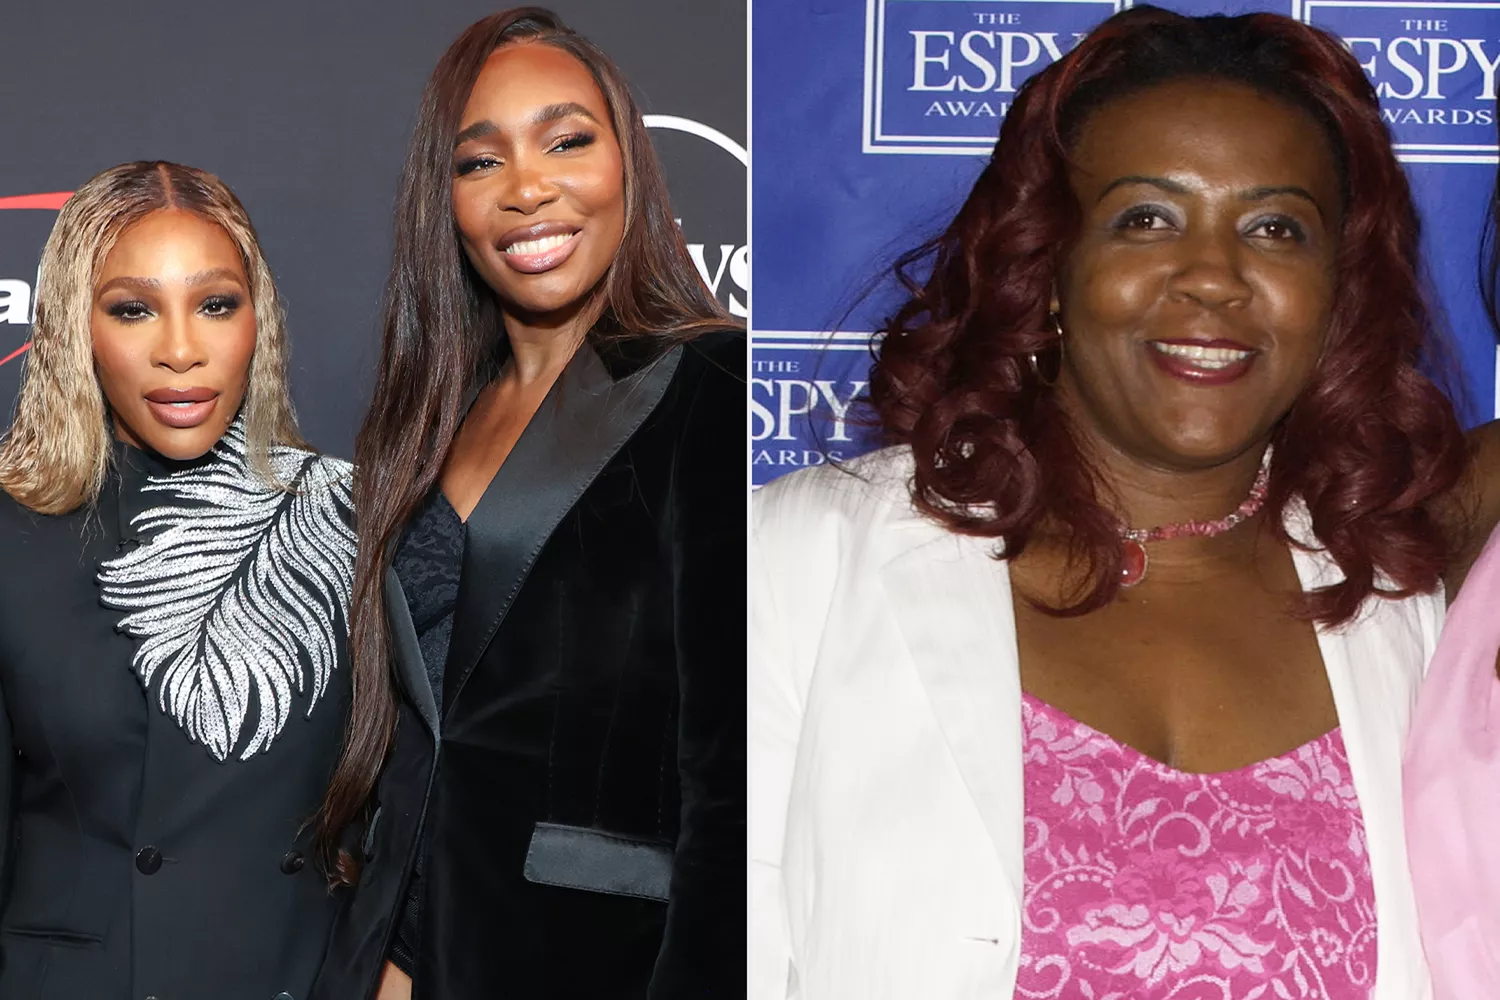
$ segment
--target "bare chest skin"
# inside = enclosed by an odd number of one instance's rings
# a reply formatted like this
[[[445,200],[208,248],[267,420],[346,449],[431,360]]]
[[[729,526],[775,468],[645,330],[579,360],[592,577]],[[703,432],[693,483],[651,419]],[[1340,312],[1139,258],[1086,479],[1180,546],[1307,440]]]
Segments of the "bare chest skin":
[[[1288,599],[1300,591],[1290,552],[1263,534],[1236,541],[1243,559],[1229,559],[1219,567],[1153,567],[1145,580],[1106,608],[1080,617],[1061,618],[1036,610],[1022,594],[1050,594],[1056,587],[1062,565],[1061,556],[1038,545],[1011,564],[1022,686],[1025,691],[1112,738],[1181,771],[1207,773],[1233,770],[1285,753],[1330,731],[1339,724],[1312,623],[1288,615]]]
[[[541,404],[558,373],[523,384],[508,370],[483,389],[458,430],[440,475],[440,488],[462,520],[467,520]]]

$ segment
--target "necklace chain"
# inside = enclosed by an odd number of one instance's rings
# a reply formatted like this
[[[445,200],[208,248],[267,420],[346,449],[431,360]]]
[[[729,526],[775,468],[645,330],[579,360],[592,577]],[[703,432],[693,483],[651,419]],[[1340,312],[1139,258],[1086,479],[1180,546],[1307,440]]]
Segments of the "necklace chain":
[[[1183,537],[1213,537],[1229,530],[1256,514],[1262,507],[1268,492],[1270,458],[1271,450],[1267,448],[1256,477],[1245,500],[1230,514],[1216,520],[1175,522],[1147,529],[1135,528],[1122,528],[1119,535],[1122,539],[1139,543],[1159,541]]]
[[[1268,491],[1271,450],[1268,446],[1263,456],[1260,468],[1245,500],[1229,515],[1215,520],[1175,522],[1146,529],[1120,527],[1122,563],[1120,585],[1127,588],[1137,585],[1144,579],[1149,565],[1149,559],[1143,543],[1186,537],[1212,537],[1226,532],[1254,515],[1263,507]]]

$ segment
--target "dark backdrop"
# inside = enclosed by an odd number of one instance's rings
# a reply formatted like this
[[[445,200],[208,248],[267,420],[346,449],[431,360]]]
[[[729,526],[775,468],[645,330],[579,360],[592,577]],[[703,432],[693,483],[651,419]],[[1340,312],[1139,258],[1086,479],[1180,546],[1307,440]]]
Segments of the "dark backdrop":
[[[293,354],[293,389],[304,431],[316,446],[347,457],[368,395],[377,342],[378,303],[388,263],[392,207],[402,154],[426,77],[440,54],[465,26],[504,5],[470,0],[256,0],[249,2],[3,0],[0,4],[0,208],[18,196],[72,190],[104,167],[132,159],[173,159],[217,173],[239,194],[255,222],[287,307]],[[746,0],[559,0],[549,6],[612,55],[631,80],[645,115],[687,119],[689,124],[652,129],[686,238],[722,301],[742,315],[748,306],[745,198]],[[39,252],[56,214],[47,208],[0,209],[0,358],[21,349],[29,336],[22,299],[31,295]],[[0,365],[0,426],[8,426],[23,353]],[[692,134],[702,124],[723,138]]]

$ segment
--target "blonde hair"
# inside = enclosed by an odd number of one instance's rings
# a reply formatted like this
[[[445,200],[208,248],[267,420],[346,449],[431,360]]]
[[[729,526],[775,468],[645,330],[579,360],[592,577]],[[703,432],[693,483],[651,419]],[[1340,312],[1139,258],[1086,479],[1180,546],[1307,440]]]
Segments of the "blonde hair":
[[[91,325],[94,286],[105,259],[124,231],[156,210],[175,209],[189,212],[219,226],[237,246],[248,278],[257,334],[243,406],[249,461],[257,473],[274,484],[268,450],[275,444],[306,447],[299,433],[287,385],[288,352],[283,314],[273,280],[252,225],[240,201],[220,179],[199,169],[162,161],[139,161],[112,167],[86,182],[64,205],[42,252],[30,349],[23,369],[13,425],[0,441],[0,486],[21,504],[44,515],[66,513],[97,501],[113,454],[108,408],[94,370]]]

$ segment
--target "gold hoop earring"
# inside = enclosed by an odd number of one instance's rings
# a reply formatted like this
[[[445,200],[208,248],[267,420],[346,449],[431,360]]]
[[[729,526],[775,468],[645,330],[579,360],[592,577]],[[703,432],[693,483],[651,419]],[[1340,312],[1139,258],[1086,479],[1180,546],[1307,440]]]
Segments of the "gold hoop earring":
[[[1050,375],[1044,374],[1042,364],[1038,358],[1038,352],[1033,351],[1027,355],[1028,365],[1034,378],[1045,387],[1050,387],[1056,384],[1060,374],[1064,345],[1064,335],[1059,315],[1055,312],[1049,312],[1048,316],[1056,335],[1056,361],[1047,365],[1050,370]],[[1051,354],[1050,348],[1045,352]]]

